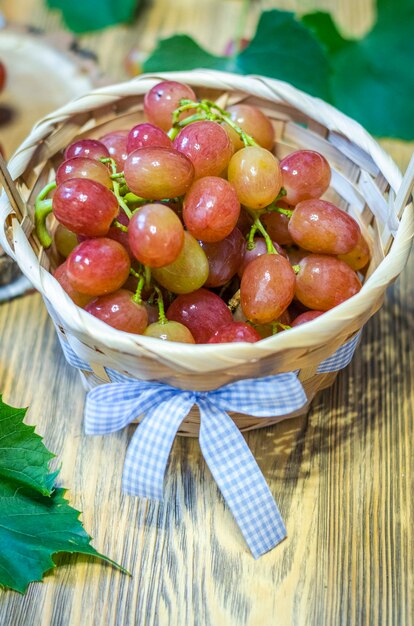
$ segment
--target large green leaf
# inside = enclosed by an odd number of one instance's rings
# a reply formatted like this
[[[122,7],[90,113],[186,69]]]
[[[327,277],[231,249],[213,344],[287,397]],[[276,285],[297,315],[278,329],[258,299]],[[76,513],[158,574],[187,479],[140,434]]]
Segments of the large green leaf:
[[[27,410],[10,407],[3,403],[0,394],[0,478],[10,478],[18,481],[20,485],[30,487],[45,495],[49,495],[52,487],[50,483],[48,466],[51,459],[55,456],[45,448],[40,436],[34,433],[34,427],[22,423]]]
[[[174,70],[186,70],[200,68],[218,69],[243,74],[260,74],[288,81],[298,87],[322,98],[329,99],[329,68],[327,58],[322,46],[315,36],[289,12],[271,10],[262,14],[254,37],[248,47],[235,57],[223,57],[212,55],[204,50],[188,36],[176,35],[160,42],[153,53],[144,64],[144,71],[151,72]]]
[[[23,423],[26,410],[13,408],[3,403],[0,395],[0,585],[23,593],[30,582],[40,580],[45,572],[55,566],[52,556],[59,552],[81,553],[102,559],[118,567],[114,562],[97,552],[90,544],[91,539],[84,529],[78,518],[80,513],[72,508],[64,498],[65,489],[54,489],[54,483],[57,473],[49,473],[48,465],[50,460],[54,455],[47,450],[40,437],[34,432],[34,428]]]
[[[80,33],[97,30],[121,22],[129,22],[133,19],[139,0],[47,0],[48,6],[53,9],[58,9],[62,12],[62,16],[67,26],[75,32]]]
[[[50,498],[28,489],[17,486],[14,481],[2,480],[0,484],[0,584],[23,593],[30,582],[41,580],[45,572],[56,566],[51,556],[60,552],[80,553],[100,558],[116,566],[112,561],[95,550],[90,544],[91,537],[87,534],[78,518],[79,512],[72,508],[65,499],[63,489],[56,489]]]
[[[414,74],[412,66],[414,58],[414,3],[390,4],[383,0],[378,7],[378,19],[371,31],[361,40],[346,40],[339,33],[329,15],[320,12],[303,17],[303,21],[319,39],[330,54],[332,72],[331,83],[332,100],[335,105],[350,116],[356,119],[372,133],[381,136],[397,137],[409,140],[414,138]]]

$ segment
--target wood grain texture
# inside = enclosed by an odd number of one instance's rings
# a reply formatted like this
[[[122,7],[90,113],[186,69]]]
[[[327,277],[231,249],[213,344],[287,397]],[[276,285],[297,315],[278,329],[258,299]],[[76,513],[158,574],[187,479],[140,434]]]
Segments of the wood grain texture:
[[[27,418],[45,437],[45,444],[58,455],[55,464],[62,466],[59,482],[69,488],[70,503],[83,511],[83,520],[97,547],[125,565],[134,574],[132,579],[98,562],[80,558],[59,557],[60,566],[41,584],[32,584],[26,596],[0,591],[0,624],[6,626],[345,626],[413,625],[414,556],[412,496],[413,484],[414,267],[412,261],[388,294],[382,310],[368,323],[351,366],[339,374],[334,386],[317,396],[307,417],[292,419],[245,436],[276,497],[288,529],[288,540],[257,561],[253,560],[202,459],[197,440],[178,438],[173,446],[163,505],[120,496],[122,461],[131,430],[106,437],[85,437],[82,431],[83,391],[77,373],[67,366],[39,295],[32,295],[0,306],[0,386],[6,401],[17,406],[31,405]],[[172,4],[158,0],[148,6],[140,22],[131,29],[121,27],[84,38],[100,54],[103,68],[116,74],[125,51],[145,32],[144,45],[149,48],[158,33],[165,35],[180,27],[219,50],[240,7],[236,0],[194,2],[186,0]],[[369,0],[338,0],[317,6],[332,6],[346,29],[358,32],[368,25],[372,14]],[[16,0],[0,4],[8,17],[24,20],[29,16],[38,26],[57,27],[58,19],[45,13],[41,0]],[[386,146],[403,167],[408,148],[392,141]],[[311,9],[310,3],[284,1],[283,8]]]

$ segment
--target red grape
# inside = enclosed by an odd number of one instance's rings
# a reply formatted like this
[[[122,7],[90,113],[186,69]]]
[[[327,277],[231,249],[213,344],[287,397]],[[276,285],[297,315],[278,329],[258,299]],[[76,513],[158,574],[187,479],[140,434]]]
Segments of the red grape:
[[[105,145],[100,141],[92,139],[82,139],[74,142],[67,147],[65,151],[65,160],[77,157],[82,157],[97,160],[110,157],[109,152]]]
[[[330,256],[311,254],[300,261],[300,270],[296,277],[296,289],[295,294],[297,299],[308,308],[320,311],[325,311],[331,309],[356,294],[361,288],[361,284],[356,274],[345,262]]]
[[[258,107],[240,103],[231,106],[226,109],[231,114],[231,118],[243,131],[249,135],[261,146],[269,150],[273,148],[275,134],[274,129],[270,120]],[[238,150],[244,147],[244,144],[240,137],[227,123],[224,127],[226,131],[231,130],[230,134],[235,150]]]
[[[193,90],[189,86],[173,81],[162,81],[156,85],[145,95],[144,102],[144,111],[148,121],[166,131],[170,129],[172,125],[172,115],[174,111],[179,105],[181,99],[186,99],[196,101],[196,96]],[[183,114],[180,118],[181,119],[196,112],[193,110],[188,113]]]
[[[53,212],[57,220],[70,230],[80,235],[91,237],[100,237],[107,233],[112,222],[119,212],[118,202],[114,194],[100,183],[92,180],[81,178],[73,178],[62,183],[55,191],[52,202]]]
[[[287,192],[285,199],[289,204],[295,205],[304,200],[318,198],[328,189],[331,177],[331,172],[329,164],[325,158],[317,152],[306,150],[300,150],[292,153],[285,157],[280,163],[282,174],[283,186]]]
[[[362,269],[366,266],[369,261],[371,256],[369,247],[365,239],[361,233],[357,244],[351,251],[346,254],[337,255],[339,259],[346,262],[355,272]]]
[[[267,254],[267,245],[265,239],[259,237],[254,239],[254,248],[249,249],[246,241],[244,241],[244,253],[243,258],[241,262],[238,266],[238,274],[240,278],[241,278],[245,269],[249,263],[259,256]],[[278,253],[287,258],[285,251],[274,241],[273,244]]]
[[[85,178],[93,180],[100,183],[109,189],[112,189],[112,183],[109,171],[104,164],[94,159],[83,157],[75,157],[66,160],[60,165],[56,173],[56,182],[58,186],[63,182],[69,179],[76,178]]]
[[[183,195],[190,188],[194,175],[194,169],[191,161],[179,152],[173,149],[158,147],[153,148],[149,147],[136,149],[126,159],[124,170],[126,182],[131,191],[144,198],[155,200],[165,199]]]
[[[216,122],[210,121],[197,121],[183,128],[174,140],[174,147],[190,159],[194,167],[196,179],[208,176],[219,176],[226,168],[233,154],[233,145],[228,135],[222,126]]]
[[[144,331],[148,324],[148,314],[144,304],[139,304],[133,300],[133,293],[124,289],[120,289],[116,292],[101,296],[95,299],[86,306],[85,310],[112,327],[126,332],[140,334]]]
[[[245,241],[241,233],[238,228],[234,228],[232,232],[224,240],[214,243],[199,242],[207,257],[209,269],[208,277],[204,284],[207,287],[215,287],[223,285],[229,281],[236,273],[242,262]]]
[[[129,132],[128,130],[119,130],[108,133],[98,140],[105,145],[111,158],[113,158],[119,171],[123,171],[125,162],[128,155],[127,148],[127,139]]]
[[[0,92],[3,90],[6,82],[7,72],[6,74],[6,69],[4,63],[0,61]]]
[[[283,214],[276,212],[270,212],[262,215],[261,220],[266,229],[267,232],[272,240],[282,245],[291,245],[294,243],[288,229],[289,223],[289,217]],[[281,201],[277,201],[277,206],[291,210],[294,208],[288,205],[287,205]]]
[[[153,268],[161,267],[172,263],[178,256],[184,244],[184,232],[182,224],[176,214],[168,207],[157,203],[145,205],[133,215],[130,221],[128,231],[128,241],[133,254],[140,262]]]
[[[107,238],[100,238],[87,240],[81,243],[72,251],[67,260],[67,274],[70,282],[74,289],[83,293],[95,296],[99,296],[116,291],[124,284],[128,277],[130,268],[130,260],[128,254],[123,246],[117,242]]]
[[[258,257],[248,264],[243,274],[240,289],[240,300],[243,312],[248,320],[262,325],[276,320],[287,308],[293,299],[295,291],[295,275],[288,261],[280,255],[274,254],[267,254]]]
[[[291,324],[292,327],[300,326],[301,325],[314,319],[315,319],[324,313],[324,311],[310,310],[312,311],[306,311],[302,313],[295,318]]]
[[[93,299],[93,296],[78,292],[73,287],[68,277],[67,272],[67,261],[57,267],[53,274],[54,277],[76,305],[83,308]]]
[[[127,150],[128,154],[139,148],[148,147],[163,147],[172,149],[173,145],[171,140],[165,132],[160,128],[149,123],[141,123],[132,128],[128,135],[127,142]]]
[[[289,221],[289,232],[295,242],[303,248],[315,253],[336,255],[349,253],[358,243],[360,236],[360,229],[356,221],[349,215],[331,203],[320,199],[302,201],[297,205]]]
[[[143,333],[144,335],[169,341],[194,344],[195,340],[190,331],[185,325],[174,321],[169,321],[167,322],[155,322],[150,324]]]
[[[205,253],[197,241],[188,231],[184,231],[184,245],[178,257],[171,263],[162,267],[152,269],[152,276],[165,288],[174,293],[182,294],[192,292],[202,287],[207,279],[209,272],[209,264]]]
[[[228,236],[236,226],[240,212],[240,204],[234,187],[226,180],[218,177],[208,176],[194,182],[184,198],[183,211],[183,220],[187,228],[196,238],[206,242],[217,242]]]
[[[221,298],[215,294],[203,288],[188,294],[180,295],[172,302],[167,311],[167,315],[168,319],[182,323],[189,329],[194,338],[197,343],[206,343],[214,332],[223,325],[228,324],[233,320],[230,310]]]
[[[209,338],[208,343],[221,343],[244,342],[252,343],[261,340],[260,334],[251,326],[242,322],[233,322],[220,328]]]
[[[254,210],[258,210],[262,209],[271,203],[277,196],[281,188],[282,183],[282,179],[278,161],[271,152],[258,146],[248,146],[235,153],[231,159],[228,168],[228,180],[235,186],[238,197],[242,204]]]

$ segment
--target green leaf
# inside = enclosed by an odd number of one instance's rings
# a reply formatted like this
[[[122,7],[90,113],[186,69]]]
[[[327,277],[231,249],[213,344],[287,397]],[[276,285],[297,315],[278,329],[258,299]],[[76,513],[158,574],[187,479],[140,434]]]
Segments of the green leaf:
[[[64,497],[65,489],[56,489],[50,498],[27,489],[19,487],[12,481],[2,480],[0,484],[0,584],[24,594],[30,582],[41,580],[45,572],[55,567],[52,556],[58,553],[80,553],[100,558],[117,567],[115,563],[95,550],[90,544],[91,537],[87,534],[78,518],[79,512],[70,506]]]
[[[414,139],[414,74],[412,67],[414,56],[414,6],[387,3],[383,1],[379,6],[378,20],[371,31],[361,40],[346,40],[341,37],[331,19],[322,13],[311,14],[302,18],[330,52],[332,72],[331,89],[333,104],[350,116],[358,121],[369,131],[375,135],[393,137],[409,140]]]
[[[41,580],[45,572],[54,567],[53,555],[61,552],[80,553],[100,558],[125,572],[121,567],[95,550],[90,544],[91,537],[87,534],[78,518],[80,513],[70,506],[64,497],[65,489],[54,488],[54,482],[58,472],[49,473],[48,465],[50,460],[54,455],[47,450],[39,436],[34,432],[34,428],[23,423],[26,410],[13,408],[3,403],[0,395],[0,585],[24,593],[30,582]]]
[[[284,80],[314,95],[329,99],[329,66],[323,47],[309,30],[295,18],[292,13],[272,9],[262,14],[254,37],[248,47],[235,57],[222,57],[213,55],[205,51],[190,37],[183,35],[176,35],[160,42],[153,53],[144,64],[144,71],[149,72],[203,68],[216,69],[244,74],[260,74]]]
[[[46,0],[50,9],[58,9],[62,12],[62,16],[68,28],[77,33],[82,33],[101,29],[111,25],[123,22],[129,22],[133,19],[139,0],[87,0],[83,1],[75,0]]]
[[[40,436],[34,433],[34,427],[22,423],[26,413],[26,409],[17,409],[4,404],[0,394],[0,481],[3,477],[17,480],[20,485],[30,487],[44,495],[50,495],[52,486],[48,477],[48,471],[49,462],[54,456],[44,445]]]

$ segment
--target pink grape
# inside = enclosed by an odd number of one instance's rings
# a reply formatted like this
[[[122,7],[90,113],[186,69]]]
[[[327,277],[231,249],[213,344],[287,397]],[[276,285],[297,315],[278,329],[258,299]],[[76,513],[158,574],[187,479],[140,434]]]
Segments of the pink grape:
[[[88,237],[98,237],[103,236],[107,233],[112,222],[119,212],[118,202],[114,194],[99,182],[83,178],[73,178],[60,184],[55,191],[52,202],[53,212],[57,220],[67,228],[80,235]]]
[[[74,178],[85,178],[93,180],[100,183],[109,189],[112,189],[112,183],[109,171],[104,164],[94,159],[83,157],[75,157],[65,160],[59,167],[56,173],[56,183],[59,185],[66,180]]]
[[[355,272],[343,261],[331,256],[311,254],[300,261],[300,269],[296,277],[296,289],[295,294],[297,299],[308,308],[319,311],[325,311],[333,308],[358,293],[361,288],[361,284]]]
[[[167,311],[167,318],[184,324],[190,331],[197,343],[206,343],[214,332],[223,325],[231,323],[233,320],[230,310],[221,298],[215,294],[203,288],[189,294],[180,295],[172,302]]]
[[[189,188],[193,180],[194,170],[192,163],[184,155],[173,149],[158,147],[153,148],[148,147],[138,149],[132,152],[126,160],[124,170],[126,182],[131,191],[140,196],[148,199],[157,200],[172,198],[183,195]]]
[[[253,240],[254,246],[253,248],[249,249],[246,241],[243,242],[244,252],[242,260],[238,267],[237,272],[240,278],[241,278],[245,269],[249,263],[259,256],[267,254],[267,247],[266,242],[264,238],[257,237]],[[274,241],[273,244],[278,253],[287,258],[287,256],[285,252],[281,246]]]
[[[247,319],[255,323],[264,324],[274,321],[285,311],[293,299],[295,291],[295,275],[288,261],[280,255],[272,254],[267,254],[258,257],[248,264],[243,274],[240,289],[240,300],[242,309]]]
[[[271,213],[266,213],[261,216],[261,220],[266,229],[267,232],[272,240],[282,245],[291,245],[294,243],[289,231],[289,217],[284,214],[276,212],[269,212]],[[281,201],[277,201],[277,206],[285,209],[292,210],[294,207],[287,205]]]
[[[116,292],[101,296],[95,299],[86,306],[85,310],[112,327],[129,333],[142,334],[148,324],[148,314],[145,306],[134,301],[133,298],[134,294],[126,289],[120,289]]]
[[[149,123],[141,123],[132,128],[128,135],[127,142],[127,150],[128,154],[139,148],[148,147],[163,147],[172,149],[173,145],[171,140],[165,132],[160,128]]]
[[[99,161],[102,158],[107,158],[110,156],[107,147],[100,141],[92,139],[82,139],[74,142],[67,147],[65,151],[65,160],[67,160],[76,157],[83,157]]]
[[[128,156],[127,147],[127,138],[130,131],[124,130],[119,130],[108,133],[100,138],[100,142],[104,144],[108,151],[111,158],[113,158],[116,164],[118,171],[123,171],[125,162]]]
[[[208,341],[208,343],[221,343],[244,342],[252,343],[261,340],[260,334],[251,326],[242,322],[231,322],[230,324],[222,326],[212,335]]]
[[[93,296],[82,293],[73,288],[72,284],[69,280],[67,273],[67,261],[58,266],[53,274],[54,278],[58,281],[61,286],[75,304],[82,308],[86,306],[93,298]]]
[[[158,268],[170,264],[177,258],[181,251],[184,243],[184,229],[177,215],[168,207],[157,203],[145,205],[133,215],[130,221],[128,231],[128,239],[130,248],[134,256],[142,263],[153,268]]]
[[[193,164],[195,172],[195,180],[207,176],[219,176],[226,168],[233,154],[233,145],[228,135],[222,126],[216,122],[210,121],[197,121],[183,128],[174,140],[173,144],[175,148],[189,158]]]
[[[235,187],[240,203],[253,210],[261,210],[272,202],[278,195],[282,185],[282,179],[278,161],[271,152],[258,146],[248,146],[235,153],[231,159],[228,168],[228,179]]]
[[[296,244],[305,249],[315,253],[336,255],[349,253],[358,243],[361,233],[357,222],[349,215],[331,203],[320,199],[302,201],[297,205],[289,222],[289,232]]]
[[[215,243],[199,242],[206,255],[208,262],[209,270],[208,277],[204,284],[207,287],[217,287],[225,284],[235,275],[243,259],[243,250],[245,242],[244,238],[238,228],[234,228],[232,232],[224,239]]]
[[[315,319],[324,313],[324,311],[320,311],[312,310],[310,311],[306,311],[302,313],[295,318],[291,324],[292,327],[296,327],[301,325],[314,319]]]
[[[283,186],[287,192],[285,199],[287,203],[294,205],[304,200],[319,198],[329,187],[331,176],[331,170],[329,164],[325,158],[317,152],[309,150],[298,150],[285,157],[280,163],[282,174]]]
[[[269,118],[257,107],[241,103],[238,103],[227,108],[227,112],[230,113],[231,118],[244,132],[252,137],[259,145],[268,150],[272,149],[274,142],[275,134],[273,126]],[[235,150],[239,150],[245,146],[239,135],[231,127],[226,124],[224,127],[229,133],[234,145]]]
[[[123,285],[129,276],[130,262],[128,254],[123,246],[117,242],[107,238],[85,240],[75,248],[67,259],[67,276],[73,288],[82,293],[94,296],[99,296],[116,291]]]
[[[209,275],[209,264],[205,253],[198,242],[188,231],[184,231],[184,244],[182,249],[177,258],[171,263],[162,267],[152,269],[152,275],[158,283],[171,292],[179,294],[189,293],[195,291],[204,285]]]
[[[205,242],[214,242],[221,241],[231,233],[237,224],[240,212],[240,203],[234,188],[227,180],[217,177],[209,176],[195,181],[185,196],[183,207],[183,220],[187,228],[193,236]]]
[[[342,254],[338,255],[338,259],[344,261],[355,271],[362,270],[368,263],[370,259],[371,255],[369,247],[365,239],[361,233],[357,244],[351,251],[346,254]]]
[[[195,340],[190,331],[185,325],[174,321],[169,321],[164,323],[160,322],[156,322],[152,323],[144,330],[143,335],[169,341],[194,344]]]
[[[174,111],[179,105],[181,99],[186,99],[196,101],[196,96],[193,90],[188,86],[175,81],[162,81],[156,85],[145,95],[144,102],[144,110],[147,120],[167,132],[172,126],[172,115]],[[193,114],[196,110],[192,110],[188,113],[184,113],[180,118],[181,119]]]

